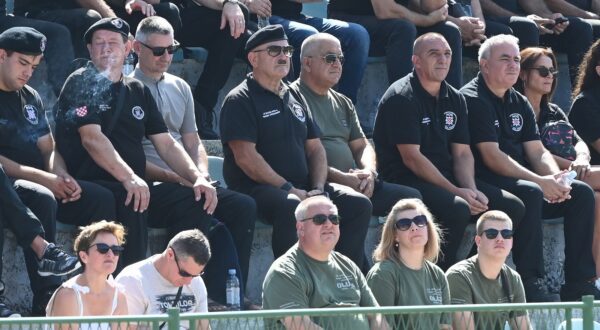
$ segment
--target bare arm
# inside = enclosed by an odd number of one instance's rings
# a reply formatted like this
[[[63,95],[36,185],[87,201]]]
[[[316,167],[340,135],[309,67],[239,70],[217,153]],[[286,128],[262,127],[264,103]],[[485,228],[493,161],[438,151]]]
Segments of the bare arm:
[[[79,309],[75,294],[72,289],[68,288],[62,288],[61,286],[55,296],[50,310],[48,316],[74,316],[79,315]],[[55,325],[54,328],[56,330],[70,330],[68,329],[79,330],[79,324],[75,323],[73,324],[65,324]]]
[[[312,322],[309,316],[297,316],[291,317],[285,317],[282,322],[287,330],[315,330],[324,329]]]
[[[451,148],[453,159],[453,165],[454,175],[458,183],[461,187],[468,188],[475,190],[476,186],[474,176],[474,159],[470,149],[469,145],[453,143],[451,144]]]
[[[208,178],[208,159],[206,151],[197,133],[187,133],[182,135],[183,146],[186,152],[190,157],[196,166],[205,177]]]
[[[592,12],[596,14],[596,15],[600,15],[600,0],[591,0],[591,8]]]
[[[462,312],[456,312],[454,313],[453,322],[453,326],[454,330],[473,330],[475,329],[474,322],[473,313],[468,311],[464,311]]]
[[[481,7],[485,16],[493,16],[502,17],[519,16],[514,13],[508,10],[507,10],[493,2],[493,0],[480,0]]]
[[[107,3],[103,0],[76,0],[76,1],[82,8],[91,9],[97,11],[103,18],[108,17],[117,17],[117,16]]]
[[[519,0],[517,1],[521,7],[526,13],[531,14],[540,15],[538,16],[550,18],[553,14],[544,1]]]
[[[376,155],[374,149],[370,144],[366,138],[359,138],[349,142],[349,146],[352,152],[355,162],[359,168],[373,171],[376,170]]]
[[[165,169],[146,160],[146,180],[149,181],[168,182],[181,184],[192,188],[192,184],[188,181],[182,178],[170,169]]]
[[[572,16],[591,19],[597,19],[600,17],[596,14],[582,9],[564,0],[545,0],[546,4],[551,11],[561,13],[566,16]]]
[[[551,153],[543,147],[542,141],[529,141],[523,143],[524,147],[525,154],[528,161],[531,165],[536,173],[540,175],[553,175],[561,171],[558,166],[554,160]]]
[[[311,188],[318,189],[316,190],[324,191],[324,187],[327,176],[328,169],[327,164],[327,160],[325,150],[319,138],[305,140],[305,151],[307,159],[309,170],[311,184]]]
[[[277,174],[256,150],[255,143],[239,140],[227,142],[229,146],[232,150],[236,163],[248,177],[257,182],[263,184],[267,184],[279,188],[286,182],[286,179]]]
[[[511,328],[515,330],[529,330],[533,329],[530,322],[528,315],[522,315],[524,316],[519,316],[514,318],[510,320]]]

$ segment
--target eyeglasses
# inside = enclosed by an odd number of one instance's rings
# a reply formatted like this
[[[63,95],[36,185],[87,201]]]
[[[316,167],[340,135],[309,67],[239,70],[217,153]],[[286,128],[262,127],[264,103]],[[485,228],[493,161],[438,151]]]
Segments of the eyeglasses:
[[[175,262],[178,269],[178,274],[182,277],[186,278],[202,276],[204,273],[203,271],[200,273],[196,275],[193,275],[184,270],[181,269],[179,263],[175,250],[172,247],[171,249],[173,253]]]
[[[147,48],[151,50],[153,55],[157,57],[164,55],[165,51],[169,54],[173,54],[175,52],[180,48],[180,44],[175,40],[173,45],[166,47],[152,47],[138,40],[137,40],[140,44]]]
[[[501,234],[502,238],[507,239],[512,239],[513,237],[513,231],[510,229],[497,230],[497,229],[490,228],[485,230],[479,235],[484,235],[485,233],[486,238],[491,240],[497,238],[498,234]]]
[[[345,56],[342,54],[338,54],[330,53],[320,57],[322,59],[328,64],[334,64],[336,61],[337,60],[339,61],[341,65],[343,65],[345,61]],[[307,57],[311,57],[313,56],[309,56]]]
[[[324,215],[326,214],[317,214],[310,218],[307,218],[299,220],[301,222],[312,220],[315,225],[320,225],[324,224],[328,219],[333,225],[339,225],[340,221],[340,216],[336,214]]]
[[[537,67],[533,67],[528,69],[531,70],[537,70],[540,76],[545,78],[546,77],[550,74],[554,75],[553,76],[553,78],[555,78],[559,72],[558,70],[554,68],[549,68],[544,66],[541,66]]]
[[[401,231],[405,231],[409,230],[413,222],[417,227],[421,228],[426,226],[428,221],[426,216],[424,215],[418,215],[413,218],[403,218],[396,220],[395,225],[396,229],[400,230]]]
[[[115,245],[109,246],[108,244],[104,243],[98,243],[94,244],[91,244],[89,248],[96,246],[96,250],[101,254],[107,254],[110,249],[113,253],[113,255],[117,256],[121,255],[119,254],[124,251],[124,247],[119,245]]]
[[[259,52],[266,51],[268,55],[272,57],[276,57],[280,55],[283,51],[283,53],[286,57],[290,57],[292,56],[294,51],[294,47],[289,45],[285,46],[284,46],[273,45],[269,46],[265,49],[254,50],[253,52]]]

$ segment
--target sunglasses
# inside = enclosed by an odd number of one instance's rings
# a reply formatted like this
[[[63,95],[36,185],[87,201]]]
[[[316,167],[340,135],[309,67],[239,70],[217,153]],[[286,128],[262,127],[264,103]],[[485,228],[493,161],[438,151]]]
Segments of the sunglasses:
[[[544,66],[539,66],[541,67],[533,67],[528,69],[531,70],[537,70],[540,76],[545,78],[546,77],[550,74],[554,75],[553,76],[553,78],[555,78],[559,72],[557,69],[553,68],[549,68]]]
[[[426,226],[428,221],[426,216],[424,215],[418,215],[413,218],[403,218],[396,220],[395,225],[396,229],[400,230],[401,231],[405,231],[409,230],[413,222],[417,227],[421,228]]]
[[[339,61],[341,65],[343,65],[345,61],[345,56],[341,54],[338,54],[330,53],[320,57],[321,58],[328,64],[334,64],[336,61],[337,60]],[[311,57],[313,56],[308,56]]]
[[[175,251],[172,247],[171,249],[173,253],[176,265],[178,269],[178,272],[179,276],[186,278],[188,278],[201,276],[205,273],[203,271],[200,273],[196,275],[193,275],[184,270],[181,269],[179,265],[179,262]]]
[[[166,47],[152,47],[138,40],[139,43],[145,47],[151,50],[152,54],[157,57],[164,55],[166,51],[168,54],[172,54],[175,52],[180,48],[180,44],[175,40],[173,45]]]
[[[269,46],[265,49],[254,50],[253,52],[259,52],[266,51],[268,55],[272,57],[276,57],[280,55],[283,51],[283,53],[286,57],[290,57],[292,56],[294,51],[294,47],[289,45],[285,46],[284,46],[273,45]]]
[[[510,229],[497,230],[497,229],[490,228],[483,231],[484,232],[479,235],[481,235],[485,234],[486,238],[491,240],[497,238],[498,234],[501,234],[502,238],[507,239],[512,239],[513,237],[513,231]]]
[[[124,247],[119,245],[115,245],[109,246],[108,244],[102,243],[97,243],[90,246],[90,248],[96,246],[97,251],[101,254],[107,254],[109,250],[111,250],[115,256],[119,256],[121,252],[125,251],[124,250]]]
[[[335,214],[326,215],[324,214],[318,214],[310,218],[301,219],[300,222],[309,221],[307,220],[312,220],[315,225],[321,225],[325,223],[328,219],[333,225],[339,225],[340,221],[340,216]]]

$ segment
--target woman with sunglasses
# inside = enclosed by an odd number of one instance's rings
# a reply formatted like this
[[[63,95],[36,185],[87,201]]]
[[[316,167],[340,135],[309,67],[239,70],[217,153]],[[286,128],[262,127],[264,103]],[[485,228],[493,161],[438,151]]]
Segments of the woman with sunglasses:
[[[103,220],[84,227],[76,238],[74,244],[74,249],[77,253],[83,267],[83,273],[76,276],[63,283],[56,291],[50,300],[46,309],[46,316],[87,316],[128,315],[126,296],[118,287],[111,275],[116,269],[120,254],[123,250],[125,231],[123,226],[114,222],[108,222]],[[107,323],[95,324],[61,324],[55,327],[59,329],[79,330],[96,330],[117,329],[117,324],[111,325]]]
[[[422,201],[415,199],[403,199],[396,203],[389,214],[383,228],[381,240],[374,252],[374,259],[376,263],[367,274],[367,281],[380,306],[429,305],[443,305],[450,304],[450,298],[448,284],[443,271],[434,264],[437,260],[440,249],[441,237],[440,229],[433,221],[433,217]],[[449,329],[451,322],[450,314],[428,314],[432,317],[425,317],[421,314],[413,316],[398,318],[389,322],[400,328],[421,329]]]
[[[573,128],[563,110],[557,105],[550,102],[557,85],[557,61],[551,49],[532,47],[521,50],[521,70],[515,88],[527,97],[533,108],[544,147],[552,153],[555,160],[561,170],[573,170],[577,172],[577,179],[586,183],[593,189],[596,202],[595,217],[595,226],[592,250],[596,266],[596,273],[600,276],[600,166],[590,166],[590,150],[586,144]]]

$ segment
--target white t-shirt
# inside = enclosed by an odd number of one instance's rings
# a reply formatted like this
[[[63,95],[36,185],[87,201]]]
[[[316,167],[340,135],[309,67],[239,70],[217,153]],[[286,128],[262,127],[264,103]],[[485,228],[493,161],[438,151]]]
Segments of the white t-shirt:
[[[125,267],[119,274],[115,280],[121,285],[127,299],[128,311],[130,315],[136,315],[165,314],[172,305],[176,297],[178,287],[173,285],[159,273],[152,262],[160,256],[155,254],[154,256]],[[201,277],[194,277],[189,285],[184,285],[181,296],[177,304],[182,313],[190,313],[207,312],[207,293],[205,285]]]

